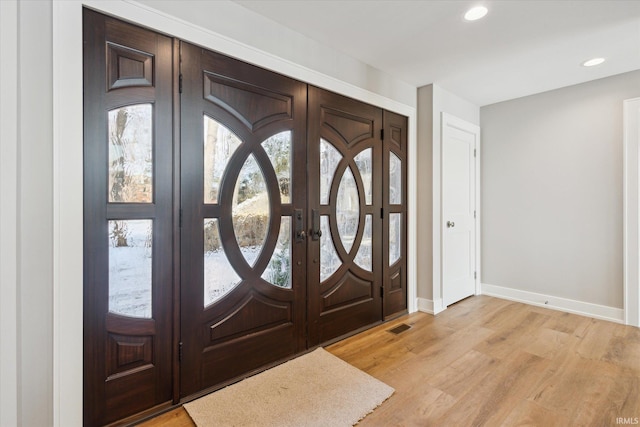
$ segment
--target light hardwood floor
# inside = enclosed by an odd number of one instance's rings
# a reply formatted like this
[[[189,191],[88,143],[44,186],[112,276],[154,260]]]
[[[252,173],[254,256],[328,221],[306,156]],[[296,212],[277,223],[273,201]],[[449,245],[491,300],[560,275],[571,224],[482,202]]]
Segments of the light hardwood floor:
[[[328,351],[395,388],[396,392],[386,402],[360,422],[360,426],[614,426],[637,421],[640,416],[640,329],[608,322],[479,295],[462,301],[434,317],[423,313],[414,313],[376,327],[328,347]],[[194,426],[187,413],[180,408],[146,422],[143,426]],[[396,336],[387,331],[402,322],[412,327]]]

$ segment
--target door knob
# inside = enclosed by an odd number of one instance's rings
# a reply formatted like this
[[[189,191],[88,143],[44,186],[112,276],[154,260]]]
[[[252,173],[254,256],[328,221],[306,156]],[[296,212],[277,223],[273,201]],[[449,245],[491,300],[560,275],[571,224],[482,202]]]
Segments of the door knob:
[[[450,228],[455,227],[455,223],[452,221],[447,221],[446,226],[447,224],[447,228]]]
[[[310,233],[311,235],[312,240],[316,241],[319,240],[322,235],[322,232],[320,228],[320,221],[319,212],[317,209],[313,209],[312,212],[312,228]]]

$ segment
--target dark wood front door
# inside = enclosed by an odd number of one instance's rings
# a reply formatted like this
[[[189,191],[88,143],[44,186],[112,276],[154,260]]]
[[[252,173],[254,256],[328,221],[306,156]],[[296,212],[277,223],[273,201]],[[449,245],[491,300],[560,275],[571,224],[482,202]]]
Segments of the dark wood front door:
[[[181,342],[182,350],[180,396],[188,396],[305,349],[306,251],[304,208],[306,204],[306,84],[186,43],[181,43],[182,79],[181,110],[181,202],[182,216]]]
[[[173,98],[172,69],[172,39],[107,17],[84,9],[84,385],[84,425],[103,425],[172,401],[173,254],[172,145]]]
[[[309,190],[308,194],[310,233],[308,273],[308,311],[309,345],[316,345],[381,321],[382,317],[383,268],[382,259],[383,154],[381,140],[383,110],[315,87],[309,87],[308,156]]]

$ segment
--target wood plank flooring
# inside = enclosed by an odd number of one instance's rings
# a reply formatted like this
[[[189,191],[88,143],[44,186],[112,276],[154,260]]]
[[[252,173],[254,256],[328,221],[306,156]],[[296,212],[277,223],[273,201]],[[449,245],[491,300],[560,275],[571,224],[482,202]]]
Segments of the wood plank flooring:
[[[461,301],[436,316],[420,313],[405,316],[329,346],[328,351],[395,388],[395,394],[361,422],[360,426],[614,426],[637,421],[640,416],[640,329],[608,322],[484,296],[477,296]],[[144,426],[193,426],[188,414],[180,408],[146,422]],[[410,325],[410,329],[396,335],[387,331],[403,323]]]

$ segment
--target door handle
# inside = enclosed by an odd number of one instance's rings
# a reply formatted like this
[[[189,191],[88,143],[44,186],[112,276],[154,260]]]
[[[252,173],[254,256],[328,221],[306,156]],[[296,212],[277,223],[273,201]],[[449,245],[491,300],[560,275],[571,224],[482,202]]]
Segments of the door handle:
[[[302,243],[306,238],[306,234],[304,230],[304,223],[302,209],[295,209],[294,213],[295,231],[295,239],[296,243]]]
[[[447,221],[446,226],[447,224],[447,228],[450,228],[455,227],[455,223],[452,221]]]
[[[315,241],[319,240],[322,235],[322,232],[320,228],[320,219],[319,212],[317,209],[313,209],[312,212],[312,222],[311,237],[313,241]]]

